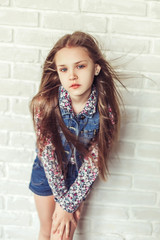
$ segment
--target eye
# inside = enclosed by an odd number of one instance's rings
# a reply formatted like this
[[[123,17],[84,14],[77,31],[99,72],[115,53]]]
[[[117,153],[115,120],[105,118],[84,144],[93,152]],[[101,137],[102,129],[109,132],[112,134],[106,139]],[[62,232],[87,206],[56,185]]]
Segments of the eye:
[[[78,69],[81,69],[85,68],[85,65],[82,64],[77,66]]]
[[[62,68],[58,70],[61,72],[66,72],[67,70],[67,68]]]

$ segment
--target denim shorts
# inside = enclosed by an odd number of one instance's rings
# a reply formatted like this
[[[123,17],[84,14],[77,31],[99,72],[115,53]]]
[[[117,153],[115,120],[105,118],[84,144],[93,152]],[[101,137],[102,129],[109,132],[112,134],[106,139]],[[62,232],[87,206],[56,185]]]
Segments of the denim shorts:
[[[41,196],[48,196],[53,195],[52,191],[48,183],[47,177],[46,177],[43,166],[37,155],[37,157],[34,161],[32,169],[31,177],[29,185],[29,189],[34,193]],[[67,175],[65,182],[67,189],[69,190],[70,187],[74,182],[78,174],[76,170],[75,172],[75,165],[71,165],[69,168],[69,172],[68,170]]]

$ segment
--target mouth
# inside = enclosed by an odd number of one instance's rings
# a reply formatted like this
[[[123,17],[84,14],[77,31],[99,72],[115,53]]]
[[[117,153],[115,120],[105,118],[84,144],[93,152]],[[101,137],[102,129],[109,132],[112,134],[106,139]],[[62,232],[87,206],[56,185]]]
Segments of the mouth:
[[[80,84],[73,84],[69,87],[75,89],[81,86],[80,85]]]

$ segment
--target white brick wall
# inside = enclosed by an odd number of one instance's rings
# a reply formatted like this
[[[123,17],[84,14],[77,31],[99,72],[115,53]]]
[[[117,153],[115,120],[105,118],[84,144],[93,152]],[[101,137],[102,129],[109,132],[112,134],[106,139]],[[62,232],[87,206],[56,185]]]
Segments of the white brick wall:
[[[36,92],[41,74],[41,66],[48,51],[59,37],[66,33],[76,30],[84,30],[94,35],[99,39],[107,57],[118,70],[125,74],[123,79],[129,91],[122,90],[126,111],[122,124],[120,139],[111,158],[110,169],[111,175],[106,183],[97,181],[85,205],[85,210],[75,236],[75,240],[160,240],[160,234],[160,0],[65,0],[0,0],[0,177],[0,239],[23,240],[35,240],[39,225],[32,194],[28,189],[31,167],[35,155],[34,150],[35,137],[28,108],[29,101]]]

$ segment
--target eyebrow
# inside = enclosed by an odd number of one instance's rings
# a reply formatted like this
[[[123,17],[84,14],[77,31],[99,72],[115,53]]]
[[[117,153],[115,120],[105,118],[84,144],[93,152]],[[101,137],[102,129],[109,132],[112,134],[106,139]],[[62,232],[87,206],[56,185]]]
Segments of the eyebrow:
[[[80,63],[83,62],[87,62],[87,60],[82,60],[74,63],[75,65]],[[66,66],[68,64],[60,64],[62,65],[58,65],[56,66],[63,67],[61,66]]]

